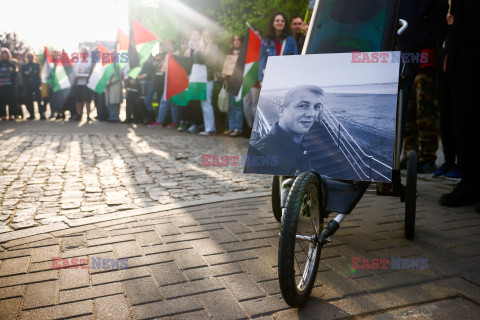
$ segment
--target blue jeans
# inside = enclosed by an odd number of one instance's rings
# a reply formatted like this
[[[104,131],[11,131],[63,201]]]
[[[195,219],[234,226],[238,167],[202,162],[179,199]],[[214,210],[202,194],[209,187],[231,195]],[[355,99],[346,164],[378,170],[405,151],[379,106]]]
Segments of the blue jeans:
[[[108,107],[109,118],[108,119],[109,121],[113,121],[118,122],[119,120],[119,116],[120,104],[110,104]]]
[[[229,100],[228,119],[228,123],[229,129],[233,131],[236,130],[240,132],[241,134],[243,131],[243,114],[244,116],[243,109],[243,100],[241,100],[236,106],[235,102],[236,96],[233,95],[229,93]]]
[[[216,131],[214,114],[213,107],[211,103],[212,101],[212,94],[214,83],[213,81],[207,81],[207,100],[205,101],[201,101],[202,110],[203,114],[204,121],[205,131],[208,132]]]
[[[146,107],[148,111],[154,111],[154,109],[152,103],[154,93],[154,89],[152,85],[152,81],[151,80],[147,80],[145,84],[146,91],[145,102]]]
[[[170,108],[171,112],[172,122],[178,125],[179,123],[179,106],[176,105],[165,100],[161,100],[159,104],[159,109],[158,113],[157,122],[163,125],[169,110]]]

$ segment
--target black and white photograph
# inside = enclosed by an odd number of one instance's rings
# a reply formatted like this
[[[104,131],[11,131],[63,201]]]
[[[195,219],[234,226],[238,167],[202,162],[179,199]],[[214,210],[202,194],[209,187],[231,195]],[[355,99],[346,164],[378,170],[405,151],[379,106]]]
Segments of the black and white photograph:
[[[390,182],[392,173],[399,70],[399,62],[393,59],[376,63],[359,63],[352,57],[352,53],[270,57],[266,68],[244,169],[244,173],[252,173],[294,176],[306,171],[315,171],[325,178],[335,179],[380,182]],[[394,56],[398,53],[390,52],[389,57]]]

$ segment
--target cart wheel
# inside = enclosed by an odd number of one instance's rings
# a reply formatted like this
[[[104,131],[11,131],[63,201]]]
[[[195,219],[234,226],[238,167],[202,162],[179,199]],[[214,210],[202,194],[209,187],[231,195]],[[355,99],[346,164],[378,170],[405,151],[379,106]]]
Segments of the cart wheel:
[[[272,187],[272,209],[275,219],[279,222],[281,222],[282,215],[281,198],[280,192],[281,188],[281,181],[280,176],[273,176]]]
[[[413,239],[415,231],[416,202],[417,194],[417,155],[415,151],[411,150],[408,154],[407,165],[407,176],[405,189],[405,235],[407,239]]]
[[[285,212],[283,217],[280,236],[278,269],[280,288],[285,301],[292,307],[298,307],[306,303],[313,288],[318,268],[322,246],[317,241],[320,234],[323,230],[323,212],[320,182],[317,176],[311,172],[304,172],[297,177],[288,195]]]

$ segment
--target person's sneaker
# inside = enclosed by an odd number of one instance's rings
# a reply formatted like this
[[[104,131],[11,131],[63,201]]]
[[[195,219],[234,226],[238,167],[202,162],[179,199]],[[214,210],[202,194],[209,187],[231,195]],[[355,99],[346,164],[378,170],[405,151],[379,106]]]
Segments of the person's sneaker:
[[[224,135],[229,135],[233,132],[229,129],[228,129],[224,131],[223,134]]]
[[[187,131],[190,133],[194,134],[198,132],[199,130],[197,126],[198,125],[193,124],[193,125],[189,127]]]
[[[242,134],[243,133],[238,130],[234,130],[229,136],[234,137],[241,136]]]
[[[451,207],[458,207],[467,205],[475,203],[478,201],[478,192],[471,186],[467,186],[461,181],[454,189],[451,193],[444,194],[440,197],[439,201],[441,205]]]
[[[417,172],[420,174],[429,174],[434,172],[437,170],[437,166],[436,166],[434,161],[422,161],[424,162],[420,162],[417,167]]]
[[[450,172],[455,169],[455,165],[453,165],[451,164],[446,162],[440,166],[433,174],[433,176],[438,177],[442,176]]]
[[[166,127],[169,128],[177,128],[177,124],[173,123],[171,123]]]
[[[148,124],[147,128],[148,127],[149,128],[160,128],[164,126],[157,121],[153,122],[155,123]]]
[[[456,180],[461,179],[461,175],[457,168],[453,170],[449,172],[444,174],[443,177],[448,179],[452,179]]]
[[[208,131],[210,132],[205,131],[201,131],[199,134],[203,136],[212,136],[216,135],[216,131]]]

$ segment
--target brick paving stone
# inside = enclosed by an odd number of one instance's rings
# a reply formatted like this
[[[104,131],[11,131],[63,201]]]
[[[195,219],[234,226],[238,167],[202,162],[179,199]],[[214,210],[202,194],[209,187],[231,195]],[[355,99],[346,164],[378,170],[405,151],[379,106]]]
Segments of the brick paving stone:
[[[151,271],[153,276],[158,284],[162,286],[173,284],[181,283],[186,281],[186,277],[180,270],[178,266],[173,262],[169,262],[150,266]]]
[[[92,285],[97,285],[115,282],[132,279],[136,279],[150,276],[149,270],[145,267],[140,267],[136,268],[129,268],[125,269],[99,273],[91,275],[91,279]]]
[[[281,295],[274,295],[266,297],[242,302],[240,304],[247,314],[251,317],[256,317],[268,314],[271,314],[278,311],[283,310],[288,308],[288,305],[284,301]]]
[[[19,307],[22,299],[20,298],[12,298],[10,299],[0,300],[0,313],[2,320],[13,320],[17,319],[17,314],[19,311]]]
[[[30,261],[30,257],[26,256],[28,257],[23,257],[8,259],[3,261],[0,268],[0,276],[8,276],[12,275],[23,274],[27,272]]]
[[[12,287],[0,288],[0,300],[1,300],[9,298],[21,297],[23,293],[24,287],[25,286],[16,286]]]
[[[54,306],[56,302],[57,290],[57,281],[47,281],[49,282],[44,282],[32,284],[27,285],[24,300],[23,306],[23,310],[32,309],[49,306]]]
[[[129,242],[117,243],[113,245],[114,249],[114,251],[116,254],[118,259],[123,259],[128,258],[137,257],[142,255],[141,249],[138,245],[136,241],[131,241]]]
[[[49,271],[33,273],[29,274],[25,274],[10,276],[1,278],[0,284],[0,288],[19,285],[25,284],[29,284],[34,283],[58,279],[58,270],[49,270]]]
[[[238,301],[248,300],[262,297],[266,296],[252,280],[248,275],[244,273],[245,274],[237,274],[225,276],[221,278],[226,287],[233,295]]]
[[[133,306],[133,310],[135,318],[140,320],[143,319],[147,319],[165,317],[169,317],[174,315],[185,314],[191,312],[203,310],[203,307],[196,297],[183,297],[181,298],[168,300],[151,303],[135,306]]]
[[[184,296],[195,295],[206,292],[220,290],[225,288],[218,279],[214,278],[212,279],[202,279],[202,280],[186,282],[172,285],[164,286],[161,287],[161,290],[164,296],[168,299],[176,298]]]
[[[63,304],[52,307],[40,308],[32,310],[24,311],[21,314],[21,319],[30,320],[57,319],[61,319],[75,317],[85,316],[93,314],[93,303],[90,301],[82,301],[78,302]]]
[[[144,278],[129,280],[123,282],[125,286],[127,293],[128,298],[132,305],[144,304],[148,302],[158,301],[163,299],[163,298],[156,285],[151,277],[146,277],[148,278]]]
[[[158,245],[162,244],[162,242],[156,233],[152,231],[153,232],[136,233],[135,235],[136,239],[140,245],[141,247],[145,246]]]
[[[279,278],[276,271],[268,266],[264,263],[257,259],[255,260],[250,260],[242,261],[238,262],[242,269],[244,270],[257,282],[270,280]]]
[[[245,272],[235,263],[230,263],[226,264],[218,265],[207,267],[199,268],[184,270],[183,273],[190,281],[197,280],[213,277],[242,273]]]
[[[199,299],[203,304],[206,308],[207,312],[211,315],[213,319],[244,319],[248,318],[246,314],[227,290],[221,290],[223,291],[218,291],[206,293],[199,295]]]
[[[182,270],[201,267],[207,266],[207,265],[206,261],[202,258],[202,256],[195,252],[196,251],[192,249],[190,250],[186,250],[176,251],[171,253],[180,269]]]
[[[64,290],[76,288],[85,287],[89,285],[89,272],[88,268],[79,267],[75,269],[61,269],[59,278],[60,286],[59,284],[60,290]]]
[[[94,300],[95,314],[98,319],[107,320],[130,319],[130,315],[129,306],[126,298],[122,295],[111,295],[113,296],[101,297]]]
[[[94,286],[90,287],[79,288],[61,291],[59,293],[59,303],[64,303],[85,300],[117,294],[123,294],[123,288],[120,282],[112,283],[101,285]]]
[[[46,261],[51,261],[52,257],[57,257],[59,256],[60,246],[58,245],[53,245],[55,246],[50,246],[33,249],[31,255],[31,263]]]

